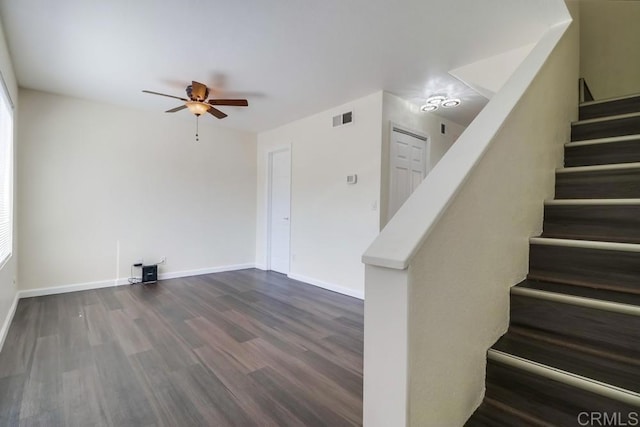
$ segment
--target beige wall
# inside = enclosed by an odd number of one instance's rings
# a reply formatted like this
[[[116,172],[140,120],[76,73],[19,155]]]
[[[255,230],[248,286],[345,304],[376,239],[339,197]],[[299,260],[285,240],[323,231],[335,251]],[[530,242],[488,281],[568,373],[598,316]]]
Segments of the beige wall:
[[[543,199],[554,197],[554,169],[562,165],[562,145],[569,140],[570,121],[576,119],[578,66],[578,27],[575,22],[558,45],[491,143],[490,147],[473,171],[411,262],[409,269],[409,322],[409,426],[462,425],[482,399],[487,349],[505,332],[508,324],[509,288],[525,278],[528,267],[528,238],[541,231]],[[549,94],[553,94],[555,102],[549,103]]]
[[[16,281],[18,280],[17,263],[17,219],[15,204],[14,202],[14,216],[13,255],[0,269],[0,348],[1,350],[3,340],[8,329],[9,324],[7,323],[16,294]],[[3,30],[0,24],[0,71],[7,87],[13,102],[17,107],[18,101],[18,91],[17,82],[14,73],[11,58],[6,43]],[[14,125],[14,141],[16,141],[18,131]],[[17,120],[17,108],[14,112],[14,124]],[[16,149],[14,142],[14,158]],[[16,169],[14,166],[14,177],[16,174]],[[15,187],[15,178],[14,180],[14,189]]]
[[[390,138],[390,122],[429,136],[430,146],[429,160],[430,158],[429,170],[433,168],[451,146],[460,134],[464,131],[465,127],[431,113],[425,113],[420,111],[418,106],[408,101],[386,92],[383,93],[382,128],[381,192],[380,199],[380,228],[384,227],[390,218],[388,213],[390,178],[389,174]],[[440,133],[440,124],[445,124],[446,131],[444,135]]]
[[[304,281],[359,297],[364,296],[364,267],[361,261],[361,255],[377,234],[379,229],[380,160],[382,91],[373,94],[258,135],[258,180],[256,256],[257,265],[266,268],[266,233],[267,201],[266,196],[268,151],[276,147],[291,146],[291,253],[290,276]],[[353,123],[332,128],[332,116],[353,110]],[[358,174],[358,182],[354,185],[347,185],[346,176]]]
[[[195,142],[195,121],[184,117],[129,109],[34,91],[21,89],[18,161],[19,172],[18,199],[20,242],[19,253],[20,289],[30,289],[115,280],[129,277],[131,264],[142,258],[147,264],[167,256],[167,263],[160,268],[161,273],[195,272],[207,268],[254,264],[256,179],[255,173],[256,143],[254,134],[221,128],[208,117],[200,118],[200,142]]]
[[[580,73],[585,79],[595,99],[602,99],[640,93],[640,2],[636,1],[594,0],[582,0],[580,8],[581,29],[580,38]]]

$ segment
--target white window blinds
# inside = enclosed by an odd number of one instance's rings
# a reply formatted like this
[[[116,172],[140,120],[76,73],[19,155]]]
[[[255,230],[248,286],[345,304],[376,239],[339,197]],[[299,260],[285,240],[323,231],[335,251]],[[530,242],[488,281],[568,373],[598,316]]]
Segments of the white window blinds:
[[[10,256],[12,251],[13,225],[12,227],[13,203],[13,114],[12,104],[3,81],[2,87],[0,90],[0,265],[1,267]]]

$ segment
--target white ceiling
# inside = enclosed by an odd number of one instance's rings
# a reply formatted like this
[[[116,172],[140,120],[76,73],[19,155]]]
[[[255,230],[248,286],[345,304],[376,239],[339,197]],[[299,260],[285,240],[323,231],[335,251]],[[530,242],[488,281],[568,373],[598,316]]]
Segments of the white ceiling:
[[[536,41],[547,27],[567,18],[563,0],[183,0],[0,0],[0,11],[19,84],[23,87],[132,107],[160,111],[179,105],[180,101],[141,93],[143,89],[184,96],[184,88],[192,79],[216,88],[218,96],[249,98],[249,108],[221,107],[229,115],[220,125],[254,131],[267,130],[379,90],[385,90],[418,103],[431,94],[445,92],[463,99],[463,106],[448,112],[448,118],[466,125],[479,111],[487,100],[448,75],[449,70]]]

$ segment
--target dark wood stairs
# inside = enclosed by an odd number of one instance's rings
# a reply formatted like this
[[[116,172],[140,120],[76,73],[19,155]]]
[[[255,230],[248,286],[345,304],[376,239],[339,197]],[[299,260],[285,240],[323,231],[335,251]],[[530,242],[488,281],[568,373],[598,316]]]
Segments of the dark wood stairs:
[[[485,398],[481,405],[467,422],[465,426],[573,426],[596,425],[640,425],[640,94],[611,100],[585,102],[580,105],[579,121],[572,123],[572,141],[565,146],[565,166],[556,172],[556,199],[545,202],[543,235],[530,239],[530,264],[527,279],[511,288],[510,327],[488,352]]]

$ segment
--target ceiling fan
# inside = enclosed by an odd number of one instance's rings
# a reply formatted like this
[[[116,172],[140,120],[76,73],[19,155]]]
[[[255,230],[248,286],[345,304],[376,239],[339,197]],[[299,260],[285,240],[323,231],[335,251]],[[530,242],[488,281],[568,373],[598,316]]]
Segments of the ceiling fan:
[[[178,99],[185,102],[185,104],[175,108],[165,111],[168,113],[173,113],[185,109],[189,109],[189,111],[199,117],[201,114],[208,113],[219,119],[227,118],[226,114],[213,106],[236,106],[245,107],[249,105],[247,99],[208,99],[210,91],[206,85],[192,80],[192,84],[186,87],[186,92],[188,99],[176,96],[145,90],[141,92]]]

